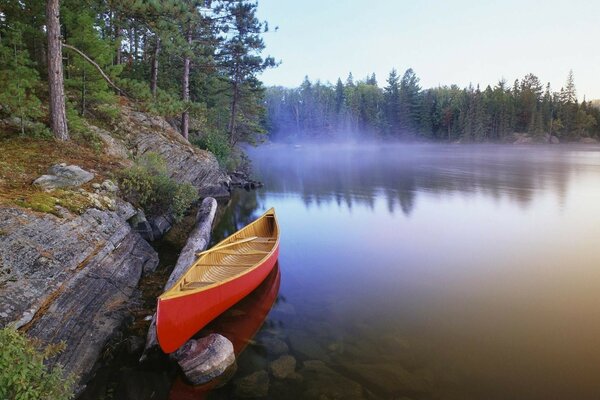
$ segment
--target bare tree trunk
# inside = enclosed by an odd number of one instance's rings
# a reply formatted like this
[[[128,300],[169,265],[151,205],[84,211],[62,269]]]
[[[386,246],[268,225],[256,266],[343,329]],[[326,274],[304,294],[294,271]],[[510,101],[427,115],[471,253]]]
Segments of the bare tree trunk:
[[[230,145],[233,146],[237,143],[236,132],[236,125],[237,109],[239,98],[239,91],[237,77],[233,85],[233,90],[231,106],[231,110],[229,126],[229,137]]]
[[[164,287],[165,290],[169,289],[187,270],[192,263],[197,259],[196,253],[206,249],[210,241],[211,231],[217,208],[217,202],[214,198],[208,197],[202,201],[196,216],[196,225],[190,233],[187,241],[181,252],[176,264],[167,282]],[[156,330],[156,315],[155,313],[148,331],[145,349],[140,361],[146,359],[148,352],[154,347],[158,345]]]
[[[48,48],[48,69],[49,101],[50,117],[52,130],[56,139],[63,141],[69,140],[66,114],[63,76],[62,53],[59,16],[60,8],[60,0],[47,0],[46,9],[46,17]]]
[[[190,58],[186,53],[184,60],[183,80],[182,78],[183,93],[182,100],[187,103],[190,99],[189,90],[190,59]],[[182,125],[181,132],[184,138],[188,141],[189,135],[189,112],[187,106],[182,115]],[[187,43],[190,44],[192,43],[192,33],[190,28],[187,35]]]
[[[151,90],[153,97],[156,97],[157,92],[158,70],[159,66],[159,62],[158,57],[159,57],[161,41],[160,42],[160,37],[156,34],[156,41],[153,56],[152,62],[151,81]]]

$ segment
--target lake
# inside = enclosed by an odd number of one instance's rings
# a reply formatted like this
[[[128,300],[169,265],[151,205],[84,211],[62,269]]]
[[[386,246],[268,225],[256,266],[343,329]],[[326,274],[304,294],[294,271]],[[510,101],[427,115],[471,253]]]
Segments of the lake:
[[[269,145],[249,150],[255,177],[266,184],[262,190],[236,193],[215,230],[216,242],[275,206],[281,228],[280,279],[279,295],[258,334],[241,354],[235,380],[250,376],[247,381],[260,386],[260,372],[284,352],[296,359],[295,372],[283,381],[270,376],[268,398],[334,398],[497,399],[600,398],[600,146],[546,146],[391,145],[322,145],[300,146]],[[231,384],[210,394],[214,398],[229,398],[241,393],[238,386]],[[263,344],[273,342],[286,345],[282,351]]]

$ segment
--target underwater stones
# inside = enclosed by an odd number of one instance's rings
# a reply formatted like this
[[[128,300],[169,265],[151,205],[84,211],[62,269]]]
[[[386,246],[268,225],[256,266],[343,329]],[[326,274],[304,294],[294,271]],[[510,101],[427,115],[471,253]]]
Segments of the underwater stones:
[[[273,376],[278,379],[284,379],[286,378],[295,372],[296,364],[296,360],[293,356],[285,355],[270,363],[269,368],[270,371]]]
[[[260,339],[259,340],[259,344],[266,349],[267,353],[268,353],[274,356],[278,356],[289,352],[289,348],[287,344],[282,340],[275,337],[265,337]]]
[[[246,398],[263,397],[267,396],[269,389],[269,375],[265,370],[261,370],[236,380],[234,383],[235,390],[234,391],[235,395],[239,397]]]
[[[317,359],[329,362],[331,358],[327,355],[327,351],[316,341],[314,337],[301,331],[291,331],[288,338],[291,347],[293,351],[305,359]]]
[[[364,399],[364,392],[362,386],[356,382],[338,373],[319,360],[310,360],[303,363],[304,367],[299,372],[304,378],[306,388],[303,397],[309,399],[342,399],[355,400]]]
[[[94,174],[84,170],[78,166],[74,165],[68,165],[64,164],[57,164],[53,166],[48,170],[48,174],[40,176],[32,183],[44,190],[52,190],[57,188],[70,187],[76,187],[88,182],[94,178]]]
[[[188,380],[195,385],[205,384],[227,373],[231,368],[235,368],[235,357],[233,345],[228,339],[221,335],[217,334],[211,334],[203,338],[197,340],[193,339],[189,341],[176,352],[172,356],[178,363]]]
[[[381,363],[373,364],[356,363],[352,364],[347,364],[343,366],[349,375],[361,382],[369,389],[381,395],[385,396],[418,393],[426,393],[431,383],[429,378],[425,372],[416,373],[412,373],[396,363]]]

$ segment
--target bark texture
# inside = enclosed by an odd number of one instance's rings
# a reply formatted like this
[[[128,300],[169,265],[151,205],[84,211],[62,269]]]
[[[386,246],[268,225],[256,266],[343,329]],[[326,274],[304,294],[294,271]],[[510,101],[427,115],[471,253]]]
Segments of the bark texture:
[[[55,138],[62,141],[69,140],[65,105],[64,82],[63,76],[62,53],[59,12],[60,10],[60,0],[47,0],[46,7],[47,34],[48,48],[48,73],[49,95],[49,105],[51,125]]]
[[[183,274],[196,258],[196,253],[205,250],[209,244],[212,227],[217,208],[217,201],[213,198],[209,197],[204,199],[200,207],[196,216],[196,224],[180,254],[177,262],[164,288],[165,290],[171,287]],[[144,359],[148,351],[149,351],[158,345],[156,333],[156,314],[154,314],[148,332],[144,354],[141,359]]]
[[[182,87],[183,91],[182,95],[182,99],[185,103],[189,102],[190,98],[189,86],[190,64],[191,61],[189,55],[186,54],[184,58],[184,64],[182,80]],[[189,139],[189,112],[187,108],[182,115],[181,132],[183,137],[187,140]],[[187,41],[190,46],[192,42],[192,35],[190,30],[187,35]]]

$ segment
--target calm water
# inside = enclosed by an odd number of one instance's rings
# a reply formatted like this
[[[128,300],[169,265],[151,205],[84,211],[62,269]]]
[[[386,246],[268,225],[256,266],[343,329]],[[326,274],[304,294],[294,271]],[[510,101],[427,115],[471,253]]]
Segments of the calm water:
[[[344,146],[286,147],[274,145],[251,150],[256,177],[266,184],[260,191],[237,193],[217,228],[215,241],[250,221],[272,206],[276,208],[281,227],[280,283],[279,296],[256,339],[242,352],[235,380],[268,368],[268,363],[279,355],[260,344],[275,339],[284,341],[297,361],[296,374],[284,381],[270,377],[269,398],[294,398],[533,399],[600,399],[600,147],[386,146],[357,149]],[[235,396],[235,384],[210,394],[215,398]]]

